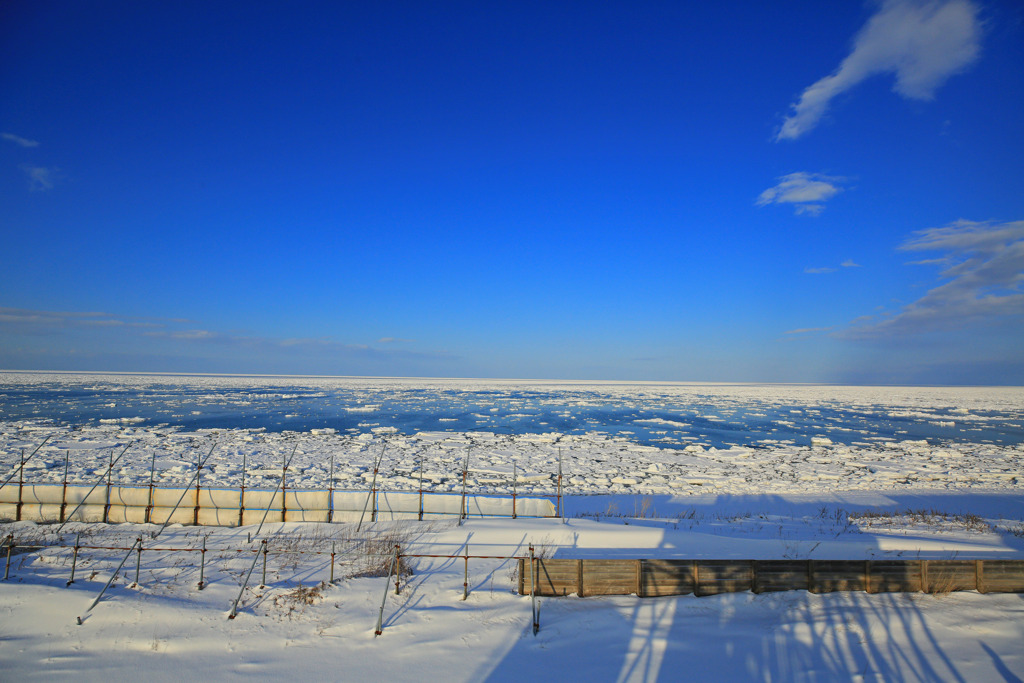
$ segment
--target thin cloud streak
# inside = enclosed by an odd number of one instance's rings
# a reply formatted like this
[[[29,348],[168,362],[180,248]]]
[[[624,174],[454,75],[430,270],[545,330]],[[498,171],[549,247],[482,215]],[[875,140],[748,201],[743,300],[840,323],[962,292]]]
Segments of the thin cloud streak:
[[[929,290],[923,297],[907,305],[896,315],[874,324],[855,326],[836,335],[845,338],[866,338],[956,329],[1024,316],[1024,294],[1020,291],[1024,283],[1024,220],[999,224],[961,220],[946,226],[919,231],[897,248],[902,251],[947,251],[945,258],[928,260],[946,265],[938,276],[946,282]]]
[[[10,133],[5,132],[0,134],[0,137],[25,148],[31,148],[39,146],[39,142]]]
[[[779,182],[774,186],[763,191],[756,201],[756,206],[765,206],[771,204],[792,204],[797,214],[819,215],[824,208],[824,202],[843,190],[838,185],[846,180],[841,177],[802,172],[796,172],[778,178]]]
[[[794,104],[776,136],[776,141],[797,139],[815,127],[824,115],[833,99],[871,77],[879,74],[892,73],[895,77],[894,91],[905,99],[930,100],[938,88],[951,76],[964,70],[976,60],[979,53],[982,29],[978,16],[979,7],[968,0],[886,0],[854,38],[853,49],[834,73],[809,86]]]

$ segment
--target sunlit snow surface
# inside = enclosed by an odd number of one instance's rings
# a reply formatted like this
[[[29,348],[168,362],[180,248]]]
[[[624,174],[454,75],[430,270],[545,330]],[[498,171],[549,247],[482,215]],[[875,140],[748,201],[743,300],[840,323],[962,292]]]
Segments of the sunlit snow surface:
[[[35,482],[62,481],[66,464],[71,481],[92,479],[118,445],[133,444],[114,472],[120,483],[148,482],[155,455],[158,481],[169,484],[190,479],[196,459],[217,443],[204,486],[239,486],[244,455],[248,486],[275,482],[284,459],[298,443],[290,474],[294,486],[324,486],[334,456],[335,486],[361,488],[376,456],[386,449],[381,473],[389,490],[418,488],[421,463],[426,487],[450,491],[461,484],[461,462],[470,453],[471,485],[478,490],[506,491],[514,479],[522,492],[552,490],[561,456],[565,492],[746,492],[763,490],[814,491],[830,488],[967,487],[1018,487],[1024,448],[1024,388],[850,387],[791,385],[577,383],[522,381],[1,373],[0,380],[0,457],[7,472],[48,434],[52,438],[26,469],[25,479]]]

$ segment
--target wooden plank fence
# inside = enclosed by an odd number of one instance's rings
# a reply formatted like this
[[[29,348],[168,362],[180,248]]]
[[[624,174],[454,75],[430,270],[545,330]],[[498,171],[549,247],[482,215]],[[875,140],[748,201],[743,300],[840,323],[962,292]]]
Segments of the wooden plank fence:
[[[634,595],[646,597],[694,594],[699,596],[748,591],[756,593],[792,590],[805,590],[816,593],[843,591],[944,593],[974,589],[980,593],[1024,593],[1024,560],[784,560],[560,559],[536,559],[537,596],[568,596]],[[528,559],[519,559],[518,588],[520,594],[529,595],[533,589]]]

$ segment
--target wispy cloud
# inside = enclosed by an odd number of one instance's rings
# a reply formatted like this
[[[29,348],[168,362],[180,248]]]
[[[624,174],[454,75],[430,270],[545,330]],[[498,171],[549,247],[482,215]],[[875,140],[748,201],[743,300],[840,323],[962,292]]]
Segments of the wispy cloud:
[[[855,37],[852,50],[834,73],[814,83],[802,93],[777,133],[776,140],[796,139],[816,126],[835,97],[877,74],[890,73],[895,75],[894,91],[905,99],[930,100],[935,91],[951,76],[967,68],[978,56],[982,30],[978,17],[979,7],[969,0],[884,0],[877,11]]]
[[[789,204],[794,206],[796,214],[819,215],[824,208],[823,203],[841,191],[840,183],[844,182],[845,178],[804,172],[796,172],[778,178],[779,182],[774,186],[763,191],[756,201],[756,206],[765,206],[771,204]]]
[[[382,337],[376,341],[381,344],[402,343],[411,343],[416,340],[398,338],[394,337]]]
[[[825,274],[837,272],[841,268],[855,268],[862,267],[851,259],[847,259],[841,263],[838,267],[827,266],[823,267],[808,267],[804,268],[804,273],[811,274]]]
[[[30,189],[35,191],[48,190],[54,187],[56,175],[59,169],[27,165],[22,165],[21,167],[28,177]]]
[[[834,328],[830,326],[828,327],[823,327],[801,328],[786,331],[784,334],[791,335],[811,334],[825,332],[832,330]]]
[[[1,137],[22,147],[28,148],[37,147],[40,142],[29,139],[10,133],[5,132],[0,134]]]
[[[946,252],[943,258],[911,263],[943,264],[944,268],[938,275],[945,282],[931,289],[921,298],[903,307],[900,312],[879,322],[852,327],[837,336],[863,338],[961,328],[1024,315],[1024,221],[998,223],[961,220],[946,226],[919,231],[899,247],[902,252],[941,251]]]

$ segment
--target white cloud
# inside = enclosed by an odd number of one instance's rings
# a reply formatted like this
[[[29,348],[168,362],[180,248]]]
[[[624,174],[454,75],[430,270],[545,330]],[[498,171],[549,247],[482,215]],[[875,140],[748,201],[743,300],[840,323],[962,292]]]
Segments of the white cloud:
[[[29,148],[39,146],[39,142],[32,140],[13,134],[5,132],[0,134],[1,137],[22,147]]]
[[[895,74],[894,91],[905,99],[930,100],[935,91],[951,76],[965,69],[978,57],[981,35],[981,25],[978,19],[978,7],[969,0],[884,0],[877,11],[855,37],[852,50],[834,73],[814,83],[803,92],[780,128],[775,140],[796,139],[815,127],[834,98],[872,76],[884,73]]]
[[[945,257],[916,263],[941,264],[945,267],[938,276],[945,282],[929,290],[923,297],[905,306],[899,313],[876,324],[850,328],[839,335],[850,337],[873,337],[891,334],[906,334],[964,327],[1024,315],[1024,220],[999,224],[961,220],[947,226],[919,231],[898,248],[903,251],[945,251]]]
[[[762,192],[756,202],[757,207],[772,204],[793,204],[797,215],[805,214],[818,215],[824,208],[824,202],[843,190],[838,184],[843,182],[845,178],[802,172],[797,172],[780,177],[777,185]]]
[[[862,267],[851,259],[847,259],[841,263],[841,267],[847,268],[854,267]]]
[[[814,327],[812,328],[800,328],[786,331],[784,334],[793,335],[800,334],[804,334],[824,332],[829,331],[833,329],[832,327]]]
[[[831,273],[836,271],[836,269],[831,267],[808,267],[804,269],[804,273],[811,274],[824,274]]]
[[[55,174],[57,169],[24,165],[21,167],[29,178],[31,190],[48,190],[53,188],[55,181]]]

